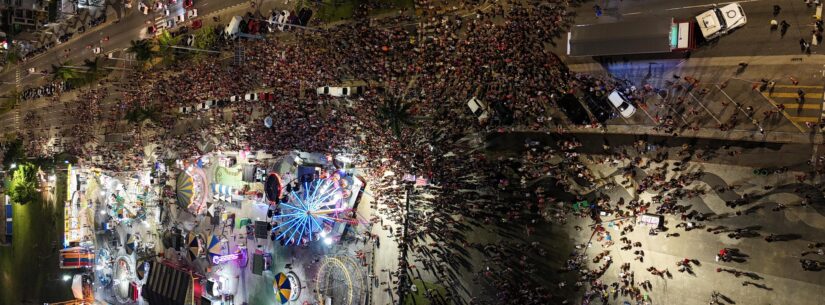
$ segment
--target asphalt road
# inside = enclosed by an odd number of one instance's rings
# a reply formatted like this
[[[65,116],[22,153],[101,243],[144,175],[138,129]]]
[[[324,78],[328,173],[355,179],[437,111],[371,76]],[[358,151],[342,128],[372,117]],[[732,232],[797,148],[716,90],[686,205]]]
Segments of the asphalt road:
[[[143,15],[134,4],[131,9],[126,9],[120,21],[116,22],[118,14],[114,7],[106,8],[109,18],[105,24],[89,29],[84,34],[77,34],[69,41],[53,48],[48,51],[33,58],[20,65],[21,76],[25,76],[29,68],[34,68],[38,71],[45,70],[50,70],[53,64],[80,64],[86,59],[92,59],[95,55],[88,46],[101,46],[103,53],[126,48],[130,46],[130,41],[148,37],[146,33],[147,23],[154,24],[156,15],[162,12],[151,12],[147,15]],[[247,2],[242,0],[195,0],[195,6],[199,16],[205,16],[225,8]],[[6,92],[15,85],[9,84],[15,81],[14,69],[9,69],[4,73],[0,74],[0,80],[5,83],[0,87],[0,92]],[[23,87],[31,86],[37,84],[40,78],[48,77],[50,76],[26,76],[22,82]],[[107,67],[117,63],[113,60],[109,60]],[[108,41],[103,41],[105,37],[109,37]]]
[[[720,2],[709,0],[597,0],[582,5],[575,11],[577,15],[575,22],[578,25],[584,24],[617,22],[623,20],[649,16],[666,16],[681,20],[692,19],[697,15],[709,9],[716,3],[721,5],[733,2],[739,2],[743,8],[748,21],[746,25],[710,43],[701,46],[691,53],[691,57],[748,56],[789,55],[802,55],[798,42],[801,37],[811,42],[810,30],[814,29],[812,16],[815,12],[815,8],[806,6],[801,0],[777,0],[773,1],[759,0],[729,1]],[[769,24],[772,17],[773,5],[779,5],[782,9],[776,21],[786,20],[791,26],[784,38],[777,32],[771,33]],[[602,7],[603,13],[602,17],[595,17],[594,8],[595,3]],[[814,45],[812,52],[817,53],[820,47]]]

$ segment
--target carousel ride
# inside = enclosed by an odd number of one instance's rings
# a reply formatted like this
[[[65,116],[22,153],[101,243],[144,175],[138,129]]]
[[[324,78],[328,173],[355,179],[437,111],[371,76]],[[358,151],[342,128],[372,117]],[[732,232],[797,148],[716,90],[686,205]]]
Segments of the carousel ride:
[[[176,201],[181,207],[196,215],[206,212],[207,206],[207,199],[208,187],[206,175],[202,169],[193,166],[189,166],[179,174],[176,180]]]

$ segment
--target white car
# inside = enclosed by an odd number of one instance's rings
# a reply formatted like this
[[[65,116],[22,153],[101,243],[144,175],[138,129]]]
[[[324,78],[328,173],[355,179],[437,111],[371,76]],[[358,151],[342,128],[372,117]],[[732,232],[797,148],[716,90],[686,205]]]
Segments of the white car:
[[[624,118],[629,118],[635,113],[636,109],[628,100],[622,93],[617,90],[613,90],[608,97],[608,99],[611,103],[619,112]]]
[[[487,120],[489,116],[487,104],[480,100],[474,97],[469,100],[467,104],[470,110],[477,118],[479,122],[483,122]]]
[[[244,96],[244,100],[249,101],[258,101],[259,99],[258,94],[256,93],[248,93]]]
[[[184,15],[183,13],[179,15],[175,18],[178,23],[181,23],[185,21],[185,13]]]
[[[334,87],[327,86],[323,87],[320,87],[316,89],[316,93],[319,95],[327,95],[337,97],[347,96],[350,95],[351,91],[349,87]]]
[[[100,54],[102,50],[101,47],[96,47],[92,48],[93,55],[94,54]]]
[[[722,35],[726,34],[735,29],[743,26],[747,23],[747,19],[741,6],[739,3],[731,3],[720,8],[716,7],[701,14],[696,17],[697,22],[704,38],[707,39],[713,39]]]
[[[231,96],[229,100],[231,102],[238,102],[243,100],[243,97],[238,95],[234,95],[236,96]]]
[[[192,109],[191,107],[180,107],[179,109],[180,113],[185,114],[189,113],[193,110]]]
[[[196,9],[192,9],[187,11],[188,17],[190,19],[194,18],[198,16],[198,10]]]
[[[278,29],[282,31],[283,31],[289,28],[284,25],[288,22],[290,14],[288,10],[283,10],[277,20],[278,24]]]
[[[149,7],[142,2],[139,2],[138,4],[138,8],[144,15],[148,15],[149,11]]]

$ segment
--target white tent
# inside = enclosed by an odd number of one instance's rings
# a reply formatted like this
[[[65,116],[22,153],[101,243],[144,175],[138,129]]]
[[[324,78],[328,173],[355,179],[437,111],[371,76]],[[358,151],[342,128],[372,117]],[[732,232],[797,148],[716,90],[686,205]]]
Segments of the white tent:
[[[84,299],[83,292],[83,282],[82,275],[74,275],[71,288],[75,299]]]

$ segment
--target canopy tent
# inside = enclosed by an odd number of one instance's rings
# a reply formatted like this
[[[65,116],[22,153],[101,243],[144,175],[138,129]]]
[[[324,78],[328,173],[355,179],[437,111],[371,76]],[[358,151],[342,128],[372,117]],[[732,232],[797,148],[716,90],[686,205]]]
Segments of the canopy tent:
[[[213,234],[210,238],[207,249],[207,253],[211,262],[213,257],[222,255],[222,251],[221,240],[218,236],[214,235]]]
[[[73,276],[72,284],[71,288],[74,298],[80,300],[84,299],[83,290],[83,282],[82,275],[78,274]]]
[[[131,234],[127,234],[126,239],[125,247],[127,254],[131,254],[133,253],[137,246],[137,240],[136,236]]]
[[[178,176],[176,182],[176,194],[177,202],[180,206],[184,208],[188,208],[192,201],[193,195],[194,182],[192,177],[185,172],[181,172]]]
[[[203,250],[203,241],[201,237],[196,234],[189,233],[189,237],[188,250],[188,255],[191,261],[193,261],[199,257]]]
[[[213,183],[212,186],[212,191],[213,195],[216,199],[226,201],[230,201],[232,194],[236,191],[232,187],[225,185]]]
[[[283,273],[278,273],[275,277],[273,284],[273,287],[275,294],[276,301],[283,304],[289,301],[291,294],[291,285],[290,281],[287,276]]]

